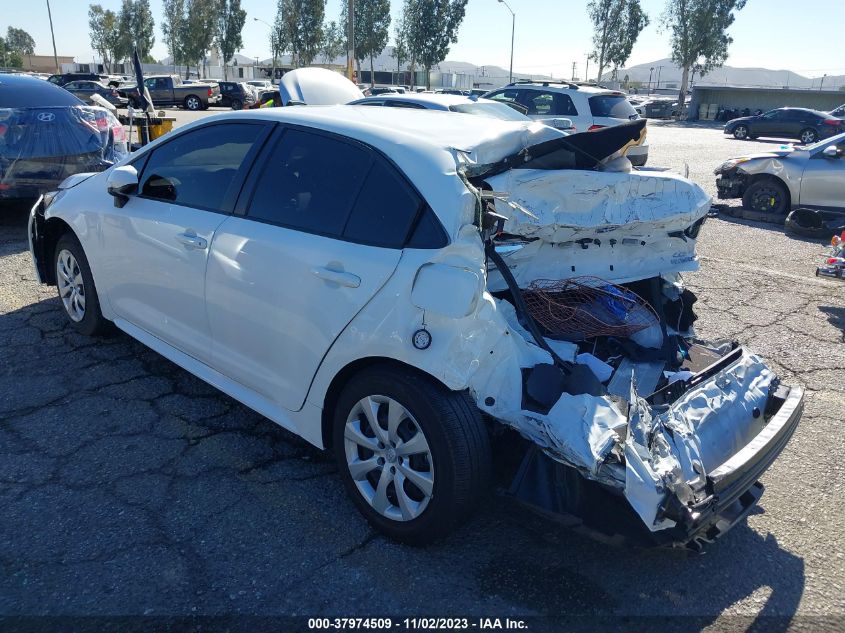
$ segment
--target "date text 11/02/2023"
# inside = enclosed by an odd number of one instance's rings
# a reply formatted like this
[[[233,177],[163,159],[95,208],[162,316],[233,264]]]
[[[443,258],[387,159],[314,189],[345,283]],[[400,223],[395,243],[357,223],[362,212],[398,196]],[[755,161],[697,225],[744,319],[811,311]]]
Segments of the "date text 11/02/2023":
[[[522,630],[529,628],[524,620],[507,618],[451,618],[422,617],[418,618],[405,618],[398,620],[390,618],[308,618],[308,630],[330,630],[335,629],[358,630],[366,629],[385,630],[395,629],[404,630]]]

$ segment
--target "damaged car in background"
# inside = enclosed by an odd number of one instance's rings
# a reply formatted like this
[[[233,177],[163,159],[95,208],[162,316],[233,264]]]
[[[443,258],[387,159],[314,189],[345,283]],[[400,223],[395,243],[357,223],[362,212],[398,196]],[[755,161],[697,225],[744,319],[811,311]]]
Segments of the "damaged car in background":
[[[839,232],[845,223],[845,134],[841,134],[811,145],[794,147],[790,145],[776,150],[734,158],[727,161],[714,170],[719,199],[742,198],[744,209],[779,220],[785,219],[787,226],[798,232],[826,238],[833,232]]]
[[[68,317],[85,334],[95,334],[110,322],[180,366],[305,439],[334,452],[345,486],[358,509],[379,531],[405,542],[424,543],[443,536],[468,516],[493,480],[521,503],[609,538],[697,548],[723,534],[747,514],[763,493],[759,478],[785,446],[802,414],[803,391],[783,384],[761,358],[735,341],[701,341],[694,332],[694,294],[683,285],[682,273],[698,269],[695,244],[711,202],[700,188],[677,174],[633,171],[624,151],[644,138],[644,120],[571,136],[537,122],[501,121],[457,113],[351,106],[268,109],[206,118],[152,143],[117,166],[37,203],[30,214],[30,242],[39,280],[56,286]]]

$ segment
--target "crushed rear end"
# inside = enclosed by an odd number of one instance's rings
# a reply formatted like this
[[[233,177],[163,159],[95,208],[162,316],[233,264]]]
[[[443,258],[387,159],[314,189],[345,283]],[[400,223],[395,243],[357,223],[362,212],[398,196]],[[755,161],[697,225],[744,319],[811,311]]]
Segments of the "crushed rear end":
[[[632,126],[587,157],[580,154],[592,146],[564,141],[529,150],[522,161],[509,156],[504,165],[477,165],[467,158],[467,183],[479,194],[479,225],[487,245],[487,290],[499,316],[507,322],[509,339],[490,352],[489,366],[482,363],[469,382],[479,408],[499,424],[501,434],[519,434],[524,451],[507,488],[522,503],[611,537],[626,537],[636,542],[697,548],[718,537],[747,515],[763,492],[758,480],[783,449],[798,424],[803,408],[803,390],[783,385],[761,358],[734,341],[704,341],[694,333],[696,295],[684,286],[681,273],[699,269],[694,247],[711,200],[697,185],[672,173],[639,173],[618,161],[618,148],[637,136]]]

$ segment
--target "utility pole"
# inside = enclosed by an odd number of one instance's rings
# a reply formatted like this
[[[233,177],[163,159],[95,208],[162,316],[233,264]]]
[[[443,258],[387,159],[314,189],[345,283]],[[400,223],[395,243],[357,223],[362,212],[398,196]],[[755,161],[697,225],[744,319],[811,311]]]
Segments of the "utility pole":
[[[654,67],[650,67],[650,72],[648,84],[648,94],[651,94],[652,90],[652,77],[654,69]]]
[[[822,89],[823,84],[825,77],[826,79],[827,74],[824,74],[820,81],[819,91],[823,90]]]
[[[589,81],[589,55],[588,53],[586,57],[585,74],[584,81],[587,82]],[[600,79],[601,78],[597,77],[597,83],[596,81],[597,85],[598,83]]]
[[[664,66],[658,66],[658,71],[657,80],[656,89],[659,90],[660,79],[662,68]]]
[[[572,62],[572,72],[571,81],[575,81],[575,74],[576,70],[577,62]]]
[[[51,12],[49,0],[46,0],[47,7],[48,11],[48,15],[50,26],[53,50],[54,54],[54,61],[56,69],[56,73],[62,73],[58,63],[54,32]]]
[[[348,0],[348,12],[347,35],[348,44],[347,45],[347,77],[351,82],[354,77],[354,72],[353,67],[355,54],[354,35],[354,0]]]

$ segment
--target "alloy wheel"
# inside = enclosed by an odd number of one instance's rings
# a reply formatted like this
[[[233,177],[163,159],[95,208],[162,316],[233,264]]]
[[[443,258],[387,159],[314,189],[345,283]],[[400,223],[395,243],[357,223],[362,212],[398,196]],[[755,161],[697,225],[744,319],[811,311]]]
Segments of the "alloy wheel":
[[[68,249],[62,249],[57,257],[56,272],[56,278],[60,296],[68,316],[75,322],[81,322],[85,315],[85,291],[82,273],[78,263],[73,254]]]
[[[748,132],[745,126],[741,125],[734,129],[734,137],[741,140],[746,138]]]
[[[200,104],[199,100],[195,97],[189,97],[186,104],[189,110],[200,110]]]
[[[817,134],[812,130],[806,130],[801,133],[800,141],[801,140],[803,144],[809,144],[814,143],[817,139]]]
[[[434,466],[428,441],[414,417],[401,403],[386,396],[372,395],[357,402],[348,415],[344,430],[344,449],[349,472],[360,494],[375,511],[386,518],[396,521],[409,521],[415,519],[426,509],[433,495],[434,483]]]

